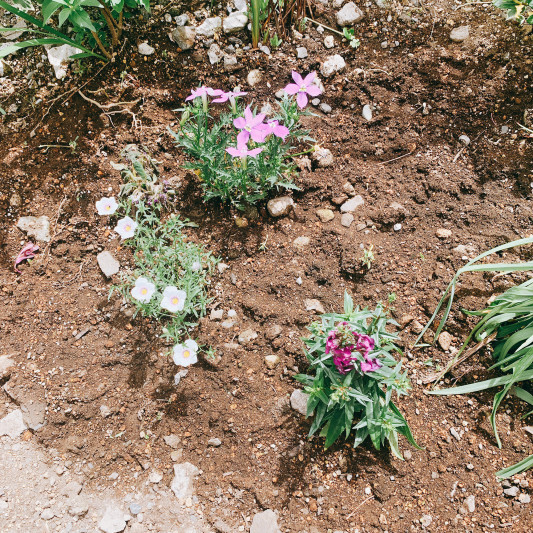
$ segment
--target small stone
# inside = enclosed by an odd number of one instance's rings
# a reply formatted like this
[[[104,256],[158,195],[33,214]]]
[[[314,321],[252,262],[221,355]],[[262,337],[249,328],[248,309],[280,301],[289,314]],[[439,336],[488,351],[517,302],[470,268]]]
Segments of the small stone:
[[[505,496],[512,497],[512,498],[517,497],[520,491],[518,487],[517,486],[513,486],[509,488],[503,490]]]
[[[110,278],[114,275],[119,272],[120,268],[120,264],[109,251],[101,251],[97,256],[97,261],[100,268],[104,275],[108,278]]]
[[[531,498],[529,494],[527,494],[521,493],[518,498],[518,502],[521,504],[528,504],[531,502]]]
[[[130,513],[134,516],[138,515],[142,510],[142,506],[139,504],[135,502],[132,502],[129,507]]]
[[[34,237],[37,241],[48,242],[50,241],[50,225],[49,218],[43,215],[39,217],[29,216],[18,218],[17,227],[28,235],[28,237]]]
[[[357,195],[351,198],[342,205],[340,209],[342,213],[352,213],[357,210],[360,206],[364,205],[364,200],[361,195]]]
[[[44,510],[43,510],[40,516],[41,516],[41,519],[46,520],[51,520],[55,515],[53,511],[49,508],[48,508]]]
[[[330,209],[317,209],[316,214],[323,223],[326,223],[334,219],[334,214],[332,210]]]
[[[103,418],[106,418],[110,416],[111,415],[111,411],[109,407],[105,405],[101,405],[103,406],[100,406],[100,413]]]
[[[319,167],[324,168],[331,166],[333,164],[334,160],[333,156],[330,150],[326,148],[318,148],[313,152],[312,157],[317,162]]]
[[[403,454],[404,459],[407,460],[411,460],[412,458],[412,452],[409,450],[405,450]]]
[[[83,486],[82,484],[76,481],[71,481],[61,490],[61,494],[70,498],[74,498],[82,492]]]
[[[174,17],[174,20],[177,26],[184,26],[188,24],[189,22],[189,18],[188,14],[185,13]]]
[[[177,435],[173,434],[166,436],[163,437],[164,442],[170,447],[174,449],[177,449],[178,445],[180,444],[181,440]]]
[[[422,527],[426,528],[430,526],[432,522],[432,517],[433,516],[425,514],[427,515],[423,515],[420,519],[420,522],[422,526]]]
[[[460,513],[462,514],[466,514],[467,512],[472,513],[475,511],[475,495],[470,495],[464,500],[463,504],[460,509]]]
[[[402,224],[400,223],[398,223],[393,226],[393,230],[396,232],[400,231],[402,228]]]
[[[354,220],[354,215],[350,213],[343,213],[341,216],[341,225],[348,228],[350,227]]]
[[[366,223],[360,223],[356,225],[356,231],[362,231],[367,227]]]
[[[343,191],[349,196],[355,196],[355,192],[356,192],[354,187],[350,182],[346,182],[343,186]]]
[[[182,50],[188,50],[194,47],[196,35],[196,29],[191,26],[179,26],[172,31],[169,35],[170,40],[177,44],[178,47]],[[211,58],[208,51],[208,56]]]
[[[440,334],[438,338],[438,342],[441,347],[444,351],[448,351],[450,348],[452,342],[452,338],[451,334],[445,331],[441,333]]]
[[[163,476],[161,472],[154,470],[149,475],[148,480],[150,483],[157,484],[163,479]]]
[[[23,418],[22,410],[18,409],[11,412],[0,420],[0,436],[8,435],[12,439],[14,439],[23,433],[27,428]]]
[[[187,462],[174,465],[174,477],[171,485],[171,489],[179,500],[185,501],[188,497],[192,497],[194,490],[194,479],[200,472],[198,468],[190,463]]]
[[[446,239],[450,237],[452,235],[452,231],[448,229],[442,228],[440,228],[436,230],[436,234],[438,238],[442,239]]]
[[[327,78],[332,77],[336,73],[341,71],[345,68],[346,64],[343,58],[338,54],[328,57],[320,67],[320,71],[323,76]]]
[[[325,48],[330,49],[334,47],[335,45],[335,40],[333,36],[329,35],[327,35],[324,39],[324,44]]]
[[[221,17],[211,17],[213,18],[208,18],[200,25],[196,29],[196,34],[202,36],[210,38],[214,36],[215,34],[220,32],[222,28],[222,21]]]
[[[54,70],[55,75],[57,79],[63,79],[67,75],[68,63],[72,61],[71,56],[81,53],[78,48],[66,44],[64,45],[48,48],[47,53],[48,59]]]
[[[307,416],[307,406],[309,395],[305,393],[300,389],[295,389],[291,395],[290,400],[291,407],[302,415]]]
[[[306,236],[301,236],[296,238],[293,242],[293,246],[298,249],[302,249],[307,246],[310,242],[310,238]]]
[[[247,76],[247,83],[252,87],[256,86],[257,85],[262,81],[263,76],[261,71],[257,69],[253,69],[255,70],[250,71]]]
[[[255,331],[251,329],[247,329],[239,335],[238,340],[241,345],[246,345],[252,343],[258,336],[258,335]]]
[[[148,56],[154,54],[155,50],[155,49],[146,42],[145,42],[138,44],[138,52],[142,55]]]
[[[125,514],[116,506],[111,505],[107,507],[102,518],[97,526],[105,533],[119,533],[125,530],[126,525]]]
[[[285,196],[272,199],[267,204],[267,209],[270,215],[276,218],[287,215],[294,206],[294,201],[289,197]]]
[[[13,367],[15,363],[14,360],[9,357],[9,355],[0,355],[0,380],[2,380],[10,375],[12,367]]]
[[[280,359],[278,355],[267,355],[269,356],[265,356],[265,363],[268,369],[272,369],[271,370],[276,368],[280,361]]]
[[[236,55],[225,54],[224,57],[224,67],[226,71],[231,71],[235,70],[238,65],[238,61]]]
[[[506,125],[505,125],[501,127],[501,133],[503,134],[507,134],[509,131],[509,127]]]
[[[209,439],[208,444],[209,446],[214,447],[220,447],[222,443],[221,439],[214,437],[216,438],[213,438]]]
[[[320,103],[320,99],[318,98],[314,98],[311,100],[311,104],[315,107],[318,107]]]
[[[304,47],[298,47],[296,48],[297,58],[299,59],[303,59],[307,57],[308,57],[308,52],[306,48]]]
[[[89,508],[86,502],[80,500],[80,499],[76,499],[69,503],[68,512],[71,516],[79,518],[85,516],[88,512]]]
[[[318,299],[305,299],[304,302],[305,307],[306,311],[315,311],[318,313],[325,313],[325,310],[323,306]]]
[[[22,204],[22,199],[20,195],[16,192],[14,192],[11,196],[9,202],[10,206],[16,208],[20,207]],[[3,63],[0,60],[0,78],[2,75],[1,71]]]
[[[281,533],[277,523],[277,517],[276,513],[272,510],[268,509],[268,510],[258,513],[254,515],[250,529],[250,533]]]
[[[178,462],[182,460],[183,456],[183,449],[179,449],[171,452],[170,456],[172,461],[174,462]]]
[[[458,431],[453,427],[451,427],[450,430],[449,429],[451,435],[458,441],[462,440],[461,439],[461,437]]]
[[[466,135],[462,135],[459,137],[459,141],[463,143],[466,146],[468,146],[470,143],[471,142],[469,137]]]
[[[282,330],[281,326],[275,324],[266,329],[265,333],[265,337],[269,340],[273,340],[281,335],[282,331]]]
[[[373,117],[372,108],[369,104],[367,104],[363,106],[362,113],[363,119],[364,117],[367,121],[371,121]]]
[[[210,320],[213,321],[218,321],[222,320],[224,311],[222,310],[224,309],[212,309],[210,315]]]
[[[322,112],[326,114],[327,114],[331,113],[332,109],[331,106],[326,103],[321,103],[319,107]]]
[[[356,6],[354,2],[348,2],[337,12],[336,16],[337,24],[342,27],[350,26],[362,19],[364,15],[362,11]]]
[[[228,269],[229,269],[229,265],[226,264],[221,262],[221,263],[218,264],[217,267],[219,273],[222,274]]]
[[[242,12],[237,11],[232,13],[224,19],[223,24],[223,29],[225,34],[234,33],[243,30],[246,26],[248,22],[248,16]]]
[[[450,33],[450,39],[454,42],[461,42],[465,40],[469,37],[469,26],[461,26],[453,29]]]

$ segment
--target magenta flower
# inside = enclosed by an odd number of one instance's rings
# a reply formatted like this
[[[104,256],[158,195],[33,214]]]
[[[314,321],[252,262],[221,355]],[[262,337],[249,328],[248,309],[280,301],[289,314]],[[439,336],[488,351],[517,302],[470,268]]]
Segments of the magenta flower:
[[[263,151],[263,148],[257,148],[250,150],[246,142],[241,142],[240,143],[238,139],[237,147],[229,147],[225,149],[232,157],[237,158],[235,157],[244,158],[251,157],[255,158],[260,153]]]
[[[237,144],[242,145],[247,143],[251,137],[253,141],[261,143],[264,142],[266,135],[263,129],[263,121],[266,115],[262,113],[260,113],[254,116],[249,106],[247,106],[244,112],[244,117],[238,117],[233,121],[235,128],[242,130],[237,137]]]
[[[39,250],[39,246],[35,245],[31,242],[28,242],[21,250],[17,256],[15,260],[14,267],[15,272],[22,273],[17,267],[18,264],[25,260],[31,259],[35,257],[35,252]]]
[[[284,141],[285,139],[290,133],[289,129],[285,126],[281,125],[278,120],[271,120],[261,126],[266,135],[267,136],[271,134],[282,139]]]
[[[313,83],[317,73],[314,71],[310,73],[303,79],[299,73],[292,71],[292,77],[295,83],[288,84],[283,91],[290,95],[297,95],[296,100],[299,108],[303,108],[308,104],[308,96],[316,97],[320,95],[321,91],[319,87]]]
[[[365,359],[365,361],[360,364],[362,373],[363,372],[371,372],[377,370],[382,366],[380,362],[376,359]]]
[[[243,96],[247,94],[247,92],[239,91],[231,91],[227,92],[224,92],[217,98],[212,101],[215,103],[223,103],[229,100],[232,110],[236,113],[236,98]]]

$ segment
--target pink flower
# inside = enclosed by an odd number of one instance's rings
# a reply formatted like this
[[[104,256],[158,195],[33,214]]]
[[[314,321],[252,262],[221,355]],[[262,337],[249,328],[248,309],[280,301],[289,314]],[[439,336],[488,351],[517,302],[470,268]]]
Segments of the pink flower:
[[[32,242],[28,242],[21,250],[15,260],[14,267],[15,272],[20,273],[22,272],[17,268],[18,264],[25,260],[31,259],[35,257],[35,252],[39,250],[39,246],[33,244]]]
[[[267,137],[270,133],[284,140],[290,133],[289,129],[285,126],[279,124],[279,121],[275,120],[271,120],[261,126]]]
[[[359,335],[359,338],[357,339],[357,343],[356,347],[357,351],[361,352],[365,357],[374,349],[375,344],[374,339],[366,335]]]
[[[210,88],[210,87],[201,86],[191,91],[191,95],[184,100],[189,101],[199,97],[203,98],[207,96],[219,96],[224,94],[222,90]]]
[[[225,150],[233,157],[245,158],[249,156],[254,158],[263,151],[263,148],[257,148],[250,150],[249,149],[246,141],[244,142],[238,140],[237,147],[229,147]]]
[[[295,83],[288,84],[283,91],[290,95],[297,95],[296,100],[299,108],[304,108],[308,102],[308,95],[314,97],[319,96],[321,92],[320,88],[316,85],[312,84],[317,74],[314,71],[310,73],[303,79],[299,73],[292,71],[292,77]]]
[[[238,117],[233,121],[235,128],[242,130],[237,137],[237,141],[238,145],[247,143],[251,137],[253,141],[261,143],[263,142],[266,136],[263,129],[263,121],[266,115],[262,113],[254,116],[249,106],[247,106],[244,112],[244,117]]]
[[[365,359],[365,361],[361,363],[361,371],[364,372],[370,372],[374,371],[378,369],[382,366],[380,362],[376,359]]]

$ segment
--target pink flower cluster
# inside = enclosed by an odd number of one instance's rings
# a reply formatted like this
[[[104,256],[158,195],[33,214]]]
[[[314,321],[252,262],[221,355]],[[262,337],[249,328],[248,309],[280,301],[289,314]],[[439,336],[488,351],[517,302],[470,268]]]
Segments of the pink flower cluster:
[[[383,365],[375,358],[371,358],[369,354],[374,348],[375,343],[373,339],[366,335],[350,330],[350,338],[352,342],[346,340],[346,332],[348,324],[345,321],[342,325],[343,335],[339,335],[339,327],[330,331],[326,343],[326,354],[333,353],[333,361],[338,370],[341,374],[345,374],[354,369],[357,358],[352,355],[355,350],[363,356],[364,361],[360,363],[361,372],[368,372],[375,371]]]

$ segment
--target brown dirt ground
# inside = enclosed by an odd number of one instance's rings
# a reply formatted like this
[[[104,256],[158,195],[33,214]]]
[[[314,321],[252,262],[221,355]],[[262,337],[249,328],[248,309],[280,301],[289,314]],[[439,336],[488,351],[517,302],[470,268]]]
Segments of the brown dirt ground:
[[[531,85],[531,37],[488,11],[454,11],[446,4],[410,10],[419,23],[399,19],[398,13],[371,9],[359,36],[363,44],[357,52],[343,50],[349,67],[327,83],[323,101],[332,105],[333,113],[305,119],[317,141],[336,156],[332,168],[303,170],[297,181],[302,191],[293,194],[297,205],[292,217],[273,220],[260,205],[259,217],[244,228],[236,227],[232,210],[202,202],[196,177],[180,168],[184,159],[165,131],[191,87],[203,82],[216,86],[245,85],[248,70],[260,67],[269,86],[250,91],[256,102],[273,101],[273,93],[287,83],[291,69],[316,70],[326,54],[313,27],[303,42],[311,57],[297,63],[293,46],[285,43],[271,58],[253,51],[238,62],[243,68],[230,74],[205,62],[205,50],[179,54],[159,25],[142,27],[135,38],[158,43],[156,55],[145,60],[133,54],[99,72],[97,68],[60,86],[35,89],[44,101],[37,113],[29,106],[31,90],[21,88],[9,101],[18,101],[19,113],[2,119],[0,209],[2,252],[0,337],[1,353],[14,353],[19,365],[4,387],[12,400],[39,399],[48,404],[47,423],[33,438],[95,468],[86,471],[95,484],[103,484],[111,468],[127,480],[152,464],[171,476],[170,450],[161,437],[174,433],[181,438],[182,457],[203,469],[197,492],[209,518],[221,517],[233,532],[259,509],[275,508],[284,531],[324,530],[419,531],[421,515],[431,515],[433,531],[483,531],[506,526],[515,531],[530,531],[532,508],[505,499],[493,472],[533,452],[532,443],[519,420],[525,405],[508,400],[500,410],[499,423],[505,446],[498,451],[489,425],[490,393],[441,399],[425,395],[428,358],[442,365],[452,356],[435,348],[406,351],[405,361],[413,382],[413,393],[399,405],[424,449],[403,463],[392,458],[388,450],[377,452],[367,445],[353,451],[347,442],[324,452],[320,439],[306,440],[309,423],[289,408],[287,398],[296,385],[291,375],[305,368],[300,339],[312,317],[302,302],[317,297],[327,310],[339,310],[346,288],[360,305],[372,305],[395,292],[395,316],[410,315],[425,324],[451,274],[465,262],[454,248],[470,244],[478,252],[531,233],[531,142],[516,127],[533,104]],[[168,347],[158,339],[159,326],[132,314],[116,296],[108,300],[109,286],[94,259],[99,250],[110,249],[126,266],[132,260],[94,211],[94,201],[120,186],[120,177],[110,164],[131,141],[145,145],[161,162],[163,176],[182,178],[183,188],[174,209],[199,224],[190,237],[205,243],[231,267],[212,282],[216,305],[237,311],[239,322],[231,331],[205,318],[198,331],[199,340],[216,348],[221,360],[216,367],[202,361],[176,388],[172,385],[175,368],[163,355]],[[19,276],[12,272],[12,263],[25,237],[14,227],[18,216],[31,214],[51,217],[53,240]],[[457,297],[462,308],[475,309],[522,277],[465,276]],[[351,228],[341,227],[339,211],[332,222],[321,224],[314,211],[331,207],[348,180],[366,200]],[[111,123],[73,90],[93,75],[86,89],[98,101],[142,99],[134,110],[143,125],[135,128],[130,115],[114,115]],[[485,377],[490,355],[485,352],[455,371],[461,383]],[[456,305],[448,328],[457,347],[471,324]],[[368,274],[354,270],[361,248],[373,244],[377,258]],[[465,44],[452,44],[448,37],[452,24],[470,23],[472,36]],[[238,333],[250,327],[259,333],[252,346],[235,345]],[[39,149],[39,145],[66,142],[78,137],[77,151]],[[470,515],[458,513],[465,496],[476,494],[476,511]],[[370,102],[379,107],[370,124],[361,117],[361,106]],[[282,361],[274,371],[265,368],[264,355],[277,353]],[[283,327],[281,336],[268,340],[266,330],[275,323]],[[416,337],[407,325],[400,334],[406,348]],[[291,244],[301,234],[312,239],[302,251]],[[462,133],[473,141],[456,159]],[[460,442],[450,436],[450,426],[465,430]],[[451,238],[438,239],[436,228],[451,229]],[[379,46],[385,38],[400,45],[392,50]],[[219,449],[206,445],[213,436],[223,440]],[[106,419],[99,415],[103,403],[113,411]],[[15,192],[22,198],[19,207],[9,204]],[[514,252],[501,255],[507,260],[520,259]],[[60,97],[43,118],[54,97]],[[318,14],[327,22],[332,13]]]

